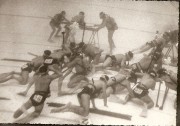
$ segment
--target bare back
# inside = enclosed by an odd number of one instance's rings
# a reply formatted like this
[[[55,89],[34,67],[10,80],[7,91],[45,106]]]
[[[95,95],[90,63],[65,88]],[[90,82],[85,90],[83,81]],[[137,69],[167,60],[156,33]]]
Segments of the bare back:
[[[37,70],[44,62],[44,60],[43,56],[39,56],[37,57],[33,59],[32,58],[32,63],[34,67],[34,70]]]
[[[48,74],[44,75],[40,76],[40,75],[36,78],[35,83],[35,91],[45,91],[46,92],[47,91],[52,80]]]
[[[115,55],[114,55],[117,61],[117,63],[121,63],[125,55],[121,54],[117,54]]]
[[[144,56],[139,62],[143,70],[147,70],[150,64],[152,59],[151,56]]]

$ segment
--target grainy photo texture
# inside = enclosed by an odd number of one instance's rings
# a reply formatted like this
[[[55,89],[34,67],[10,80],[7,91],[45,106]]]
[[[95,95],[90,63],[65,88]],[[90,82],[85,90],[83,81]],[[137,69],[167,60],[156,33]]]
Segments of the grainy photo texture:
[[[167,125],[176,126],[177,95],[178,43],[179,25],[179,1],[132,1],[110,0],[0,0],[0,123],[7,124],[62,124],[103,125],[158,125],[162,126]]]

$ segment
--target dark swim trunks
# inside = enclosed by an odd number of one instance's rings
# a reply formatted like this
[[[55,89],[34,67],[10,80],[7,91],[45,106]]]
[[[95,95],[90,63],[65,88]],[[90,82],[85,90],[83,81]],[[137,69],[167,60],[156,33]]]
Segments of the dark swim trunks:
[[[49,92],[40,91],[36,91],[30,98],[31,101],[33,106],[37,106],[43,104],[47,97],[48,93]]]
[[[133,91],[134,96],[138,98],[142,98],[143,97],[149,93],[147,88],[142,84],[138,82],[132,89]]]
[[[95,90],[96,90],[95,86],[93,84],[89,84],[93,86],[93,88],[90,88],[88,85],[83,88],[83,89],[80,93],[79,92],[77,96],[80,98],[82,94],[87,94],[91,97],[89,98],[93,98]]]
[[[111,55],[106,55],[105,60],[109,57],[111,58],[112,62],[111,66],[112,65],[113,66],[117,64],[117,60],[115,56],[114,55],[110,56]]]
[[[21,68],[22,71],[29,71],[27,72],[31,73],[33,69],[33,66],[27,63],[28,64],[23,65]]]

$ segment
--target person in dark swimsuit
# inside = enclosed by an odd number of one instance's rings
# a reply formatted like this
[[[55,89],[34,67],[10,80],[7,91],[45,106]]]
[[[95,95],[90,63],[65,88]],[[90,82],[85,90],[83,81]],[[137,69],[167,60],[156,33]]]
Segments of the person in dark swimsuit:
[[[32,107],[35,107],[35,111],[30,114],[29,114],[21,119],[16,120],[14,123],[28,123],[35,118],[37,118],[40,114],[44,106],[44,103],[48,95],[48,90],[49,86],[52,81],[53,80],[63,75],[58,73],[51,74],[53,75],[48,75],[48,71],[47,66],[44,66],[39,69],[39,71],[38,76],[35,81],[35,91],[27,102],[23,104],[20,108],[15,111],[13,117],[16,118],[20,117],[23,113],[28,113],[27,110]]]
[[[90,101],[92,102],[93,108],[97,109],[95,104],[94,99],[97,98],[100,93],[103,92],[104,106],[107,106],[107,101],[106,90],[108,78],[107,76],[103,76],[98,80],[92,80],[92,83],[89,82],[87,85],[82,88],[82,91],[77,94],[77,96],[80,106],[75,106],[70,103],[72,102],[70,102],[66,105],[62,107],[56,109],[52,109],[51,111],[52,113],[63,112],[72,112],[82,116],[86,118],[89,115]]]

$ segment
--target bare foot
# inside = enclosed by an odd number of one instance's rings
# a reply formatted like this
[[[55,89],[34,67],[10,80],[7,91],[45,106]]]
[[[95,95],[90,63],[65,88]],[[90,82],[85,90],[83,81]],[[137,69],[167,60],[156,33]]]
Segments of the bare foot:
[[[122,100],[116,96],[112,95],[111,94],[108,100],[108,101],[118,103],[125,104],[125,101]]]
[[[80,125],[87,125],[92,124],[91,120],[89,119],[83,118],[85,119],[81,119],[80,121]]]
[[[145,117],[146,119],[147,115],[147,109],[143,109],[140,115],[141,117]]]
[[[64,112],[68,111],[69,107],[71,106],[71,102],[70,102],[64,106],[60,107],[56,109],[52,109],[51,112],[51,113]]]
[[[21,96],[26,96],[27,94],[27,92],[23,91],[25,92],[22,92],[16,93]]]

